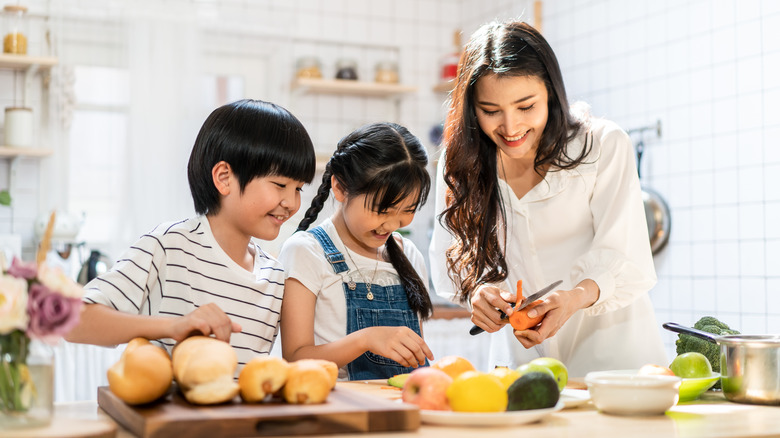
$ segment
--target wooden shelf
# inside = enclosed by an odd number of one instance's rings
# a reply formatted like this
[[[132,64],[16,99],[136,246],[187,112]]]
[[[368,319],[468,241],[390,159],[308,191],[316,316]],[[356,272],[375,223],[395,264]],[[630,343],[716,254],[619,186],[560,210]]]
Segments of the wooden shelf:
[[[33,147],[19,148],[21,147],[0,146],[0,158],[17,157],[43,157],[51,155],[53,151],[49,149],[45,149]]]
[[[440,305],[434,305],[432,319],[450,319],[471,318],[471,313],[466,309],[458,306]]]
[[[33,66],[37,66],[41,69],[48,69],[50,68],[58,63],[58,59],[54,57],[44,57],[23,55],[7,54],[0,54],[0,68],[7,69],[22,70],[26,70]]]
[[[448,93],[452,91],[454,89],[455,85],[455,81],[454,79],[452,80],[446,81],[438,83],[433,89],[434,92],[443,93]]]
[[[299,92],[318,94],[333,94],[378,97],[389,97],[416,92],[418,88],[397,84],[387,84],[346,80],[334,80],[303,78],[296,78],[292,84],[292,89]]]

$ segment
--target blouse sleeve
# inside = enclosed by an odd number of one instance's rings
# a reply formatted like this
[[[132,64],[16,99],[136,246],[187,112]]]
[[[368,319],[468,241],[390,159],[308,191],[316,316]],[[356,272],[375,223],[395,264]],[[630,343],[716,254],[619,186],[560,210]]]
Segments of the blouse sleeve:
[[[596,162],[597,175],[590,203],[594,226],[594,238],[590,250],[577,260],[571,272],[572,285],[590,278],[598,284],[600,291],[599,299],[585,311],[587,315],[597,315],[627,306],[654,286],[657,280],[650,247],[641,191],[633,149],[630,139],[626,133],[612,124],[613,128],[603,130],[599,138],[593,139],[601,145],[600,154]]]

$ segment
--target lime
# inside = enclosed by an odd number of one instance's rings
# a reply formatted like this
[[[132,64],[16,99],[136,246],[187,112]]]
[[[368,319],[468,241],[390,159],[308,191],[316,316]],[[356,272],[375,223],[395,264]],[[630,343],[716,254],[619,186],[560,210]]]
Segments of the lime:
[[[712,374],[712,370],[710,362],[703,354],[696,352],[688,352],[677,355],[669,367],[676,376],[684,378],[695,378],[708,377]]]
[[[535,364],[530,362],[517,367],[517,372],[522,376],[528,374],[532,372],[536,372],[548,374],[552,377],[555,378],[553,371],[546,367],[539,364]]]
[[[536,365],[540,365],[552,371],[558,385],[559,391],[562,391],[568,382],[568,371],[565,365],[560,360],[549,357],[540,357],[531,361],[530,364]]]
[[[411,373],[406,373],[402,374],[394,375],[387,380],[387,384],[398,388],[403,388],[404,384],[409,377]]]

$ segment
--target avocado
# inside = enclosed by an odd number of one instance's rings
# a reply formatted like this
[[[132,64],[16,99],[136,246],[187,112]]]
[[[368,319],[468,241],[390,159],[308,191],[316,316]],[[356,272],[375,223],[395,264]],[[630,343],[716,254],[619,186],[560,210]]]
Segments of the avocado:
[[[410,373],[406,373],[402,374],[394,375],[387,380],[387,384],[394,387],[403,388],[404,385],[406,381],[409,377]]]
[[[557,403],[560,395],[556,380],[547,373],[535,372],[531,372],[522,376],[510,385],[507,391],[508,395],[508,400],[507,411],[538,409],[554,407]]]

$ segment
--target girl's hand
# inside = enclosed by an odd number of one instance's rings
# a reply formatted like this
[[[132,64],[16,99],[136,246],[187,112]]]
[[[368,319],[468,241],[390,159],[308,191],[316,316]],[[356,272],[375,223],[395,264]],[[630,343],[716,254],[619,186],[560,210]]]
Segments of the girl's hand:
[[[491,285],[481,285],[474,293],[471,298],[472,313],[471,320],[474,324],[480,327],[490,333],[495,332],[502,328],[507,322],[507,320],[502,320],[499,310],[504,312],[508,317],[513,313],[513,307],[511,303],[515,301],[515,295]]]
[[[564,324],[576,311],[588,307],[597,301],[599,294],[598,285],[591,280],[585,280],[573,289],[568,291],[557,291],[549,293],[540,304],[528,312],[530,319],[539,315],[544,315],[541,323],[536,327],[525,330],[515,330],[514,335],[525,348],[530,348],[555,335]]]
[[[376,326],[363,329],[366,346],[366,350],[371,352],[393,360],[406,367],[417,367],[425,364],[425,359],[434,360],[433,354],[423,339],[408,327],[402,326]]]
[[[230,340],[230,335],[241,331],[241,325],[232,321],[215,303],[209,303],[184,316],[174,319],[171,328],[170,337],[178,342],[190,336],[200,334],[207,336],[213,335],[218,339],[227,342]]]

